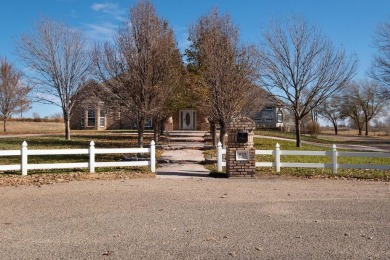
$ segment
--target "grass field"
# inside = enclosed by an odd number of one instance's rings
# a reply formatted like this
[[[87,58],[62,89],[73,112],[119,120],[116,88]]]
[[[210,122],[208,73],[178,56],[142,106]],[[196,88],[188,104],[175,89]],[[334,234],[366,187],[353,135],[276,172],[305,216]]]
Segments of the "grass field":
[[[267,150],[274,150],[277,142],[283,150],[321,151],[330,151],[331,149],[327,147],[311,144],[303,144],[301,148],[296,148],[294,142],[278,140],[255,138],[255,145],[256,149]],[[290,175],[311,177],[316,176],[329,177],[333,177],[335,176],[330,169],[293,168],[289,168],[281,168],[281,172],[277,173],[271,168],[257,168],[258,174],[267,174]],[[390,180],[390,171],[357,169],[338,169],[337,177],[340,177],[366,179],[375,179]],[[380,158],[358,157],[338,157],[338,164],[377,164],[390,165],[390,158]],[[281,162],[310,163],[331,163],[331,158],[323,156],[300,156],[286,155],[281,157]],[[274,161],[273,156],[265,155],[257,155],[257,161],[262,162],[270,162]],[[338,149],[339,151],[343,151],[342,149]]]
[[[0,121],[0,135],[4,135],[27,134],[52,134],[57,133],[59,134],[64,133],[64,123],[52,122],[32,122],[12,121],[8,121],[7,124],[7,132],[3,132],[3,121]]]
[[[91,141],[95,141],[95,148],[130,148],[137,147],[137,137],[133,132],[113,131],[74,131],[70,141],[65,140],[64,136],[60,135],[28,136],[13,137],[0,138],[0,150],[17,150],[21,148],[21,144],[26,141],[28,145],[28,149],[77,149],[81,148],[88,149]],[[33,164],[46,163],[88,162],[88,155],[49,155],[47,156],[29,156],[28,161]],[[130,155],[118,154],[98,154],[95,161],[121,161]],[[98,172],[121,171],[130,171],[149,172],[148,167],[135,167],[133,168],[127,167],[125,168],[95,168]],[[11,164],[20,164],[20,158],[17,156],[2,156],[0,159],[0,164],[4,165]],[[29,174],[44,173],[71,172],[78,171],[87,172],[87,169],[75,169],[74,171],[66,169],[64,170],[41,170],[29,171]],[[150,144],[152,135],[146,133],[144,140],[146,145]],[[8,171],[2,174],[21,174],[18,172]],[[149,157],[148,153],[144,155],[139,154],[138,157],[143,156]],[[162,151],[156,151],[156,156],[160,155]],[[137,155],[131,155],[135,157]]]
[[[352,169],[338,169],[337,175],[333,174],[331,169],[301,168],[281,168],[281,173],[276,173],[273,168],[266,167],[262,168],[256,168],[257,174],[262,175],[284,175],[297,176],[311,178],[317,177],[318,178],[345,178],[368,179],[390,181],[390,171],[378,170]],[[278,140],[262,138],[254,138],[254,146],[259,150],[274,150],[277,142],[283,150],[320,151],[331,151],[330,145],[334,143],[324,140],[320,143],[321,145],[303,143],[301,148],[297,148],[294,142],[283,140]],[[390,158],[349,157],[338,157],[338,164],[379,164],[390,165]],[[331,163],[331,159],[329,157],[315,156],[290,156],[281,156],[281,162],[310,163]],[[288,133],[273,132],[266,131],[268,136],[277,136],[292,140],[293,135]],[[257,162],[273,162],[275,158],[271,155],[257,155]],[[205,151],[205,157],[210,158],[216,156],[216,150]],[[216,172],[216,166],[210,164],[206,166],[211,171]],[[305,140],[313,142],[317,139],[310,137],[304,137]],[[324,143],[329,144],[329,147],[323,147]],[[348,150],[337,149],[340,151],[346,151]],[[261,134],[261,132],[256,132],[256,134]]]
[[[90,141],[94,140],[96,148],[125,148],[136,147],[137,141],[136,133],[129,131],[71,131],[72,140],[66,141],[63,135],[63,123],[33,122],[23,122],[11,121],[8,125],[9,131],[0,138],[0,150],[11,150],[20,149],[23,141],[27,141],[29,149],[65,149],[88,148]],[[309,144],[303,143],[300,150],[319,151],[329,150],[332,143],[357,143],[355,136],[339,135],[341,136],[324,135],[315,137],[309,136],[303,136],[301,140],[313,142]],[[309,177],[323,177],[330,178],[335,177],[329,169],[287,168],[282,168],[281,173],[277,173],[271,168],[257,168],[259,174],[268,174],[289,175]],[[390,171],[372,170],[339,169],[337,176],[349,178],[390,180]],[[29,163],[57,163],[88,161],[87,155],[63,156],[29,156]],[[255,149],[274,150],[276,143],[280,144],[282,150],[296,150],[295,142],[283,140],[276,140],[261,138],[255,138]],[[366,158],[362,157],[354,158],[339,158],[339,163],[362,164],[390,164],[390,158]],[[323,163],[330,163],[330,158],[314,156],[282,156],[282,162]],[[265,135],[293,140],[296,137],[291,133],[264,131],[256,131],[256,135]],[[102,172],[119,171],[148,172],[148,168],[118,168],[114,169],[100,168],[96,170]],[[121,154],[115,155],[97,155],[96,161],[101,161],[122,160],[125,155]],[[14,157],[0,157],[0,165],[13,164],[20,164],[20,158]],[[274,160],[272,156],[258,156],[257,161],[269,162]],[[205,151],[205,158],[215,157],[216,153],[215,150]],[[145,135],[145,144],[149,144],[152,137],[150,133]],[[18,134],[46,134],[43,136],[14,136]],[[29,174],[40,173],[46,173],[49,171],[29,171]],[[70,172],[68,170],[55,170],[48,173]],[[379,141],[384,140],[389,141],[389,137],[376,137]],[[214,165],[207,165],[209,169],[215,171],[216,169]],[[7,172],[2,175],[17,174],[21,174],[14,172]],[[162,151],[157,149],[157,156],[161,155]],[[323,147],[325,143],[329,147]],[[79,168],[74,171],[80,171]],[[318,143],[322,145],[312,144]]]

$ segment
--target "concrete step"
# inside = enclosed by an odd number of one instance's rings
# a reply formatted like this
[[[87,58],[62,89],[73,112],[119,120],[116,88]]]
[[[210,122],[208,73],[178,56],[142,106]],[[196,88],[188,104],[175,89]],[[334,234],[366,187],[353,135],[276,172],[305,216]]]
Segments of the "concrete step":
[[[191,137],[175,136],[169,136],[165,139],[169,142],[204,142],[205,139],[203,137],[189,136]]]
[[[164,139],[166,143],[164,146],[164,150],[172,150],[193,149],[198,150],[203,149],[209,140],[209,133],[206,131],[190,131],[180,130],[178,131],[170,131],[165,134]]]
[[[203,137],[209,135],[207,131],[188,131],[180,130],[176,130],[174,131],[170,131],[166,132],[166,136],[169,137],[173,136],[180,137]]]
[[[164,150],[171,150],[188,149],[196,149],[196,150],[204,148],[205,144],[200,142],[199,143],[187,142],[171,142],[171,143],[164,145]]]

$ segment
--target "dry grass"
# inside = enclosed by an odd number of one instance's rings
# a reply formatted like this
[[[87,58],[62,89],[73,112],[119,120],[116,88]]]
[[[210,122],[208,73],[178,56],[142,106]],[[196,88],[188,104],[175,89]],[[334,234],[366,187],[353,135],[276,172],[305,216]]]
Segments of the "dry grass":
[[[35,174],[26,176],[4,175],[0,175],[0,187],[5,186],[35,185],[40,186],[49,184],[62,183],[67,183],[73,181],[80,181],[107,180],[122,180],[144,178],[154,178],[155,174],[139,171],[131,172],[124,170],[121,171],[92,173],[94,174],[83,172],[73,172],[50,174]]]
[[[0,144],[0,150],[7,150],[20,149],[22,142],[27,141],[29,149],[67,149],[88,148],[91,140],[95,141],[96,148],[123,148],[136,147],[137,141],[137,137],[135,133],[131,131],[92,131],[87,130],[71,131],[71,140],[67,141],[64,137],[64,124],[61,122],[32,122],[10,121],[7,124],[7,132],[0,131],[2,138]],[[144,178],[152,178],[156,175],[151,173],[147,167],[128,167],[124,168],[97,168],[95,174],[90,174],[86,170],[82,171],[80,169],[56,170],[30,170],[28,176],[20,176],[18,172],[10,171],[3,173],[0,172],[0,186],[40,185],[85,180],[110,180]],[[29,163],[51,163],[88,161],[88,157],[84,156],[29,156]],[[125,156],[122,154],[97,155],[96,161],[111,161],[122,160]],[[0,157],[0,164],[17,164],[21,162],[19,157]],[[149,144],[151,140],[151,135],[145,135],[145,145]],[[160,157],[161,151],[157,150],[155,155]],[[3,122],[1,121],[1,131]]]
[[[7,130],[5,133],[3,130],[3,121],[0,121],[0,135],[4,135],[27,134],[45,134],[64,133],[64,123],[54,122],[30,122],[12,121],[8,121],[7,124]]]
[[[369,131],[368,136],[374,136],[378,137],[379,136],[386,137],[390,139],[390,129],[381,129],[369,128]],[[338,130],[338,136],[358,136],[358,130],[356,129],[346,128],[342,128]],[[334,135],[334,129],[332,128],[321,128],[321,135]],[[364,136],[365,132],[364,129],[362,133]]]

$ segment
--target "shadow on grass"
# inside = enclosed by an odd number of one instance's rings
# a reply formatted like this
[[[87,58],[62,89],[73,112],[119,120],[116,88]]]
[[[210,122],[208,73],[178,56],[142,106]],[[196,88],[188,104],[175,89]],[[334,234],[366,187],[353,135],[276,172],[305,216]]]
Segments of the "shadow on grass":
[[[227,174],[225,172],[211,171],[210,170],[209,176],[213,178],[228,178]]]

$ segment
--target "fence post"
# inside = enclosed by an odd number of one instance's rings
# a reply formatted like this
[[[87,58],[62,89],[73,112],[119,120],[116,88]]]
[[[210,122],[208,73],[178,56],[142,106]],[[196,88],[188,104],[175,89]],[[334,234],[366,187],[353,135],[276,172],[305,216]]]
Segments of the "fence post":
[[[335,144],[334,144],[332,148],[333,148],[332,151],[332,170],[333,174],[337,174],[337,148]]]
[[[94,173],[95,171],[95,145],[94,141],[92,141],[90,142],[89,153],[89,171],[90,173]]]
[[[217,170],[218,172],[222,172],[222,146],[221,142],[218,142],[217,147]]]
[[[21,168],[22,176],[26,176],[27,175],[28,157],[28,152],[27,143],[25,140],[22,144],[21,153]]]
[[[275,170],[278,174],[280,171],[280,146],[277,142],[275,149]]]
[[[150,166],[151,172],[155,173],[156,169],[156,165],[155,150],[155,141],[153,140],[151,141],[150,150]]]

